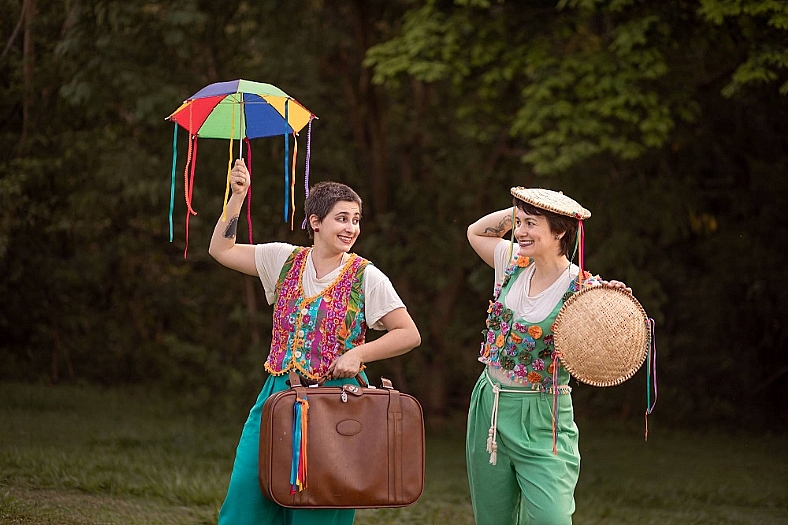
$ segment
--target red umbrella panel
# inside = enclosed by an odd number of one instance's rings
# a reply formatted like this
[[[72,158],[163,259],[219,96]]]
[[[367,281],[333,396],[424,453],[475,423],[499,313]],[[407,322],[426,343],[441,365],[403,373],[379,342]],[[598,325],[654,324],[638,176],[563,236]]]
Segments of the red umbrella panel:
[[[172,241],[172,213],[174,205],[175,175],[177,160],[177,135],[179,126],[185,128],[189,133],[186,167],[184,171],[184,190],[187,209],[186,224],[186,237],[188,250],[188,217],[196,213],[191,206],[198,137],[229,139],[229,153],[224,202],[228,201],[230,177],[233,160],[233,140],[239,140],[239,158],[243,142],[247,145],[246,163],[251,176],[251,139],[283,135],[285,140],[284,179],[285,196],[284,219],[292,224],[295,208],[294,191],[298,133],[308,125],[305,183],[308,192],[309,163],[311,151],[311,125],[316,116],[288,94],[273,85],[245,80],[233,80],[208,85],[184,101],[182,105],[166,119],[175,122],[173,145],[173,157],[170,208],[170,241]],[[251,187],[247,197],[247,221],[249,225],[249,241],[252,242],[250,213]],[[290,159],[290,135],[294,138],[292,163]]]

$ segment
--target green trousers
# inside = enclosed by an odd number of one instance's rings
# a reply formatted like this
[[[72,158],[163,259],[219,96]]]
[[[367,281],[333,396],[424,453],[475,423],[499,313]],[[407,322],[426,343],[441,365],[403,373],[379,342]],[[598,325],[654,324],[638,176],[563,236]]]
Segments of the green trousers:
[[[274,393],[289,388],[286,384],[287,375],[268,377],[254,405],[250,411],[236,450],[236,455],[227,493],[219,514],[218,525],[352,525],[356,511],[352,509],[319,509],[315,510],[303,509],[292,509],[279,506],[264,497],[260,488],[258,476],[258,465],[260,430],[262,408],[266,399]],[[325,386],[333,386],[349,383],[357,384],[354,379],[342,379],[325,382]],[[283,472],[282,476],[289,476],[289,472]]]
[[[558,395],[557,454],[553,452],[552,420],[553,394],[535,393],[529,389],[503,386],[504,390],[519,390],[523,393],[499,392],[498,397],[497,429],[495,436],[497,447],[496,465],[491,464],[487,446],[495,397],[492,384],[485,371],[477,381],[472,394],[468,419],[466,446],[467,470],[476,525],[570,525],[575,508],[574,491],[579,474],[580,460],[578,445],[578,431],[574,421],[571,395]]]

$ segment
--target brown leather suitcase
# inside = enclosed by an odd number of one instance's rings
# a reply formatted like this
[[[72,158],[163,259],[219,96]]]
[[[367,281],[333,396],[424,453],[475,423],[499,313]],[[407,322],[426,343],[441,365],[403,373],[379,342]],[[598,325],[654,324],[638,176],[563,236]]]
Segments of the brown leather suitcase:
[[[370,387],[358,376],[362,386],[347,384],[343,386],[303,386],[295,374],[291,374],[291,388],[272,394],[263,405],[259,459],[259,478],[262,491],[267,498],[284,507],[301,508],[366,508],[403,507],[415,503],[423,492],[425,456],[423,414],[421,406],[415,398],[394,389],[386,378],[381,388]],[[297,398],[307,400],[306,486],[301,490],[291,484],[291,470],[293,466],[293,435],[299,436],[299,429],[294,430],[294,406]]]

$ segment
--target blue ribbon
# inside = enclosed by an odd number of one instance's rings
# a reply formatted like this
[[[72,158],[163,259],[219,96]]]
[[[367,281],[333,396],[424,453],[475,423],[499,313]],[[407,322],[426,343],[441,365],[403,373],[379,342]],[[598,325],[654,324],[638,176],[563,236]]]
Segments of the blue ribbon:
[[[177,158],[177,145],[178,123],[175,121],[173,139],[173,153],[171,177],[171,190],[170,195],[169,218],[169,241],[173,243],[173,216],[175,192],[175,181]]]
[[[294,414],[292,438],[292,448],[291,471],[290,475],[291,493],[295,493],[297,489],[298,468],[300,459],[300,454],[302,434],[301,423],[301,417],[302,405],[297,399],[294,405]]]

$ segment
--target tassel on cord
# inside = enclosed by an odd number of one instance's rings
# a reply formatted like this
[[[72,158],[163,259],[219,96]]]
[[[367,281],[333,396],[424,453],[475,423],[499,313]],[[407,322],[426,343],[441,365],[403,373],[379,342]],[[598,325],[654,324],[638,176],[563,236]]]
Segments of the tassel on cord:
[[[252,187],[251,183],[252,179],[252,159],[251,144],[248,137],[243,137],[247,147],[247,169],[250,183],[247,194],[247,216],[248,234],[249,244],[253,244],[251,212],[252,192]]]
[[[290,181],[291,185],[290,189],[291,203],[290,223],[291,231],[293,230],[293,225],[295,210],[295,192],[296,170],[296,164],[298,148],[297,140],[297,136],[295,132],[293,133],[294,141],[294,145],[292,159],[291,177]]]
[[[169,213],[168,215],[169,219],[169,240],[171,244],[173,241],[173,221],[174,203],[176,180],[177,150],[178,123],[174,122],[173,147],[173,154],[171,174],[171,181]]]
[[[294,407],[292,453],[290,481],[292,495],[307,488],[307,453],[308,431],[308,404],[307,395],[303,398],[297,397]]]
[[[289,129],[290,129],[288,120],[289,118],[289,104],[288,106],[289,99],[286,99],[284,105],[284,118],[285,122],[284,145],[284,187],[285,191],[284,200],[284,219],[286,223],[289,218],[289,191],[290,187],[288,179],[289,171]]]
[[[222,217],[222,221],[226,221],[226,207],[229,196],[233,156],[233,144],[235,129],[234,110],[235,104],[233,99],[230,113],[231,117],[231,130],[229,142],[228,169],[227,167],[226,184],[224,198]]]
[[[311,115],[308,123],[307,140],[307,146],[305,164],[305,176],[304,180],[305,194],[305,198],[309,196],[309,181],[310,169],[311,147],[311,134],[313,115]],[[306,229],[307,225],[307,218],[305,217],[302,223],[302,229]]]
[[[657,384],[656,361],[655,323],[653,319],[649,317],[648,321],[649,325],[649,352],[647,356],[647,374],[646,378],[647,398],[647,406],[644,417],[645,419],[645,441],[648,441],[648,416],[653,412],[657,399]],[[654,395],[653,404],[651,400],[651,385],[653,381],[653,391]]]
[[[499,384],[493,384],[492,387],[494,396],[491,417],[491,425],[488,431],[488,436],[486,449],[489,454],[490,452],[490,458],[489,462],[492,466],[497,464],[497,429],[498,411],[500,388]]]

